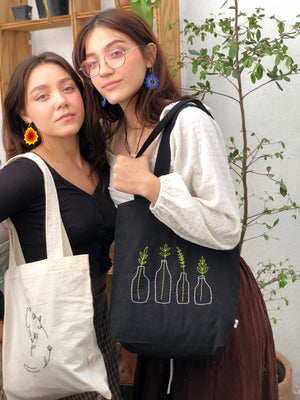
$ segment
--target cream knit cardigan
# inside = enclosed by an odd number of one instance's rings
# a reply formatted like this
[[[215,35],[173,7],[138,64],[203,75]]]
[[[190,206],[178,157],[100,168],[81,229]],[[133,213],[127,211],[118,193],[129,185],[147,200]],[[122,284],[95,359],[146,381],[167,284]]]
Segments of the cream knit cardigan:
[[[155,205],[150,205],[150,209],[157,218],[181,237],[197,244],[216,249],[230,249],[236,246],[240,238],[241,226],[235,191],[227,160],[223,136],[217,123],[202,110],[195,107],[186,107],[179,114],[170,137],[171,161],[169,174],[160,177],[161,186],[159,196]],[[112,173],[111,173],[109,190],[115,205],[134,199],[132,195],[116,191],[112,186]],[[159,145],[159,140],[155,147],[150,165],[152,172]],[[111,168],[115,162],[115,156],[109,152],[108,159]],[[175,105],[171,104],[162,111],[161,118]]]

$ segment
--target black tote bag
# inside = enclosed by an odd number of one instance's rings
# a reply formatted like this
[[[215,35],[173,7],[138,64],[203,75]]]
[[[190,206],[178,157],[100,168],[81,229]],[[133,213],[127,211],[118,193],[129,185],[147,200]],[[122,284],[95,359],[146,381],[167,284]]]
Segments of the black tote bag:
[[[238,246],[232,250],[216,250],[197,245],[181,238],[154,216],[149,209],[149,202],[143,197],[135,196],[134,200],[118,205],[115,238],[115,249],[110,310],[110,325],[114,340],[119,342],[129,351],[143,355],[161,358],[198,359],[213,355],[224,346],[234,326],[239,294],[239,278],[240,258]],[[177,116],[181,109],[189,104],[206,110],[200,101],[184,100],[175,105],[156,127],[140,151],[138,157],[142,153],[162,129],[164,129],[157,157],[154,174],[158,176],[169,173],[170,158],[169,137]]]

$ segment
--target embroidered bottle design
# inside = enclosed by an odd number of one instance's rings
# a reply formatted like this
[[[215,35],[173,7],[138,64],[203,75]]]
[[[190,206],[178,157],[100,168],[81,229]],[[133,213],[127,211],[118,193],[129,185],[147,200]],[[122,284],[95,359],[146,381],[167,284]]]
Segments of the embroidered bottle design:
[[[198,271],[200,275],[198,277],[198,282],[194,290],[194,301],[196,305],[207,305],[212,303],[212,290],[208,283],[206,282],[205,275],[209,269],[209,268],[203,256],[202,256],[198,263],[197,270]]]
[[[170,247],[166,244],[160,248],[159,254],[162,258],[160,268],[156,271],[154,284],[155,290],[155,302],[165,304],[169,304],[171,300],[171,296],[172,278],[168,267],[167,258],[170,254]]]
[[[190,286],[189,282],[187,278],[187,274],[185,271],[185,261],[184,256],[180,248],[177,245],[177,251],[178,257],[182,271],[180,274],[180,277],[176,285],[176,299],[178,304],[188,304],[190,300]]]
[[[148,278],[145,274],[145,265],[147,261],[148,255],[148,245],[142,253],[140,250],[138,259],[139,265],[135,275],[131,283],[131,298],[132,302],[137,303],[145,303],[149,300],[150,286],[150,282]]]

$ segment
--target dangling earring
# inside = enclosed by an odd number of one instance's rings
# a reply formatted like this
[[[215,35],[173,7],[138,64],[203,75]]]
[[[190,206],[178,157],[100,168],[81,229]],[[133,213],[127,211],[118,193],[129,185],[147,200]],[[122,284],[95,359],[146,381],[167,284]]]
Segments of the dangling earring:
[[[106,98],[102,96],[101,105],[102,108],[106,108],[105,107],[107,103],[107,99]]]
[[[37,131],[33,129],[30,125],[29,123],[28,126],[25,132],[24,136],[24,140],[27,145],[31,145],[35,144],[38,140],[39,136],[37,133]]]
[[[152,73],[152,69],[150,67],[149,71],[146,76],[145,81],[144,80],[145,85],[148,89],[155,90],[159,87],[160,83],[160,79],[155,75]]]

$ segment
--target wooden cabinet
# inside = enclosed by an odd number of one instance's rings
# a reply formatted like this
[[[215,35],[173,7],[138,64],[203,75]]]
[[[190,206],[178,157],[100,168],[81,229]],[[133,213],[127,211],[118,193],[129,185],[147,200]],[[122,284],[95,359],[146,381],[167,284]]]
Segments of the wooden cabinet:
[[[53,29],[61,27],[72,26],[73,41],[85,22],[96,13],[101,11],[101,0],[70,0],[70,14],[66,15],[27,21],[15,22],[11,7],[19,4],[19,0],[1,0],[0,17],[0,31],[1,35],[0,44],[0,79],[1,105],[3,110],[3,102],[8,86],[11,75],[17,64],[32,53],[30,41],[31,39],[31,32],[48,29]],[[163,0],[159,8],[154,10],[154,25],[157,37],[165,52],[171,58],[178,57],[180,53],[180,41],[179,22],[174,26],[172,30],[168,30],[168,25],[179,19],[179,0]],[[180,76],[177,76],[177,83],[180,88]],[[27,4],[27,1],[23,0],[23,4]]]

